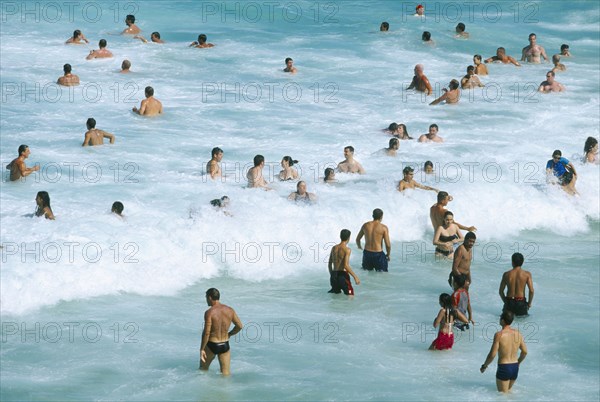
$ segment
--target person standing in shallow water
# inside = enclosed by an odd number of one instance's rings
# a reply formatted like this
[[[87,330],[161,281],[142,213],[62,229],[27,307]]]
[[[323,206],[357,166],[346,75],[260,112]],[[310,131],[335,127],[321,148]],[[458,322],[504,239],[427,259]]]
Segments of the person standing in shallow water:
[[[28,146],[23,144],[19,146],[18,151],[19,156],[9,163],[6,167],[6,169],[10,170],[10,181],[15,181],[23,177],[27,177],[34,172],[39,170],[41,166],[37,165],[30,168],[27,167],[25,161],[29,156],[31,152]]]
[[[382,223],[383,213],[382,209],[376,208],[372,213],[373,220],[363,224],[357,236],[356,241],[358,249],[362,250],[361,240],[364,235],[365,239],[365,246],[363,253],[362,268],[366,270],[375,270],[378,272],[388,272],[388,262],[390,261],[391,245],[388,227]],[[386,253],[384,254],[382,245],[385,241]]]
[[[333,293],[338,294],[343,291],[345,295],[354,296],[355,293],[350,280],[350,275],[354,278],[356,285],[360,285],[360,280],[349,265],[351,250],[347,245],[351,236],[351,232],[344,228],[340,233],[341,242],[333,247],[331,251],[328,264],[328,268],[330,275],[330,280],[331,290],[327,293]]]
[[[200,370],[208,370],[215,357],[218,357],[221,373],[225,376],[230,376],[230,363],[231,357],[230,353],[229,338],[233,336],[242,330],[243,325],[233,308],[220,303],[220,292],[215,288],[211,288],[206,291],[206,300],[207,304],[210,308],[204,313],[204,327],[200,352]],[[234,327],[230,332],[229,328],[233,322]]]
[[[35,212],[35,216],[40,217],[44,216],[46,219],[53,220],[55,219],[50,204],[50,199],[49,194],[45,191],[41,191],[37,193],[36,202],[37,208]]]

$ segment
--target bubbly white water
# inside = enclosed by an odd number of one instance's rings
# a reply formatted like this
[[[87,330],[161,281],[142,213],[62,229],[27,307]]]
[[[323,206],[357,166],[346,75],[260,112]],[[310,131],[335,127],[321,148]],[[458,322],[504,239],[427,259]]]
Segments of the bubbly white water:
[[[450,2],[430,3],[425,21],[402,14],[415,5],[392,2],[362,4],[358,2],[316,3],[301,1],[275,7],[272,21],[262,3],[97,3],[103,13],[97,22],[78,12],[71,23],[65,14],[53,24],[50,3],[39,3],[39,20],[3,4],[2,61],[1,161],[6,165],[22,142],[32,147],[28,164],[39,163],[43,169],[20,183],[2,182],[1,226],[2,399],[195,399],[392,400],[439,399],[449,395],[472,400],[496,399],[493,370],[483,375],[477,371],[488,351],[501,306],[497,291],[501,273],[510,268],[510,254],[521,250],[537,285],[532,316],[517,323],[527,337],[530,351],[515,388],[513,399],[598,400],[599,324],[599,168],[578,162],[587,136],[599,137],[598,5],[592,2],[536,2],[501,4],[501,15],[488,3],[476,7],[471,21],[461,5],[470,40],[452,38],[455,23]],[[434,192],[416,191],[401,194],[394,190],[406,164],[421,166],[426,159],[434,161],[436,176],[426,177],[418,170],[415,179],[451,193],[456,221],[478,227],[471,295],[477,326],[448,353],[427,353],[439,294],[447,291],[448,264],[433,262],[428,208],[436,201]],[[485,90],[464,91],[459,106],[433,106],[406,88],[415,64],[421,62],[438,95],[452,78],[461,78],[475,53],[490,57],[500,45],[518,59],[531,31],[551,56],[568,42],[574,57],[561,60],[569,69],[556,78],[569,88],[564,94],[539,95],[535,92],[549,65],[490,66]],[[343,227],[355,233],[376,207],[383,208],[393,244],[389,275],[360,273],[360,254],[354,245],[351,263],[363,281],[353,301],[329,295],[326,268],[329,248]],[[206,288],[220,288],[224,303],[234,306],[247,327],[233,342],[233,378],[195,372]],[[266,156],[265,174],[272,179],[284,154],[300,161],[298,169],[320,202],[308,208],[286,201],[296,183],[273,182],[270,193],[245,189],[245,175],[255,154]],[[374,154],[390,140],[381,130],[393,121],[405,123],[414,138],[436,122],[446,143],[432,145],[403,140],[396,159]],[[545,184],[545,165],[555,148],[574,163],[579,173],[576,198]],[[342,160],[342,149],[352,144],[367,176],[338,175],[339,185],[322,184],[323,170]],[[160,30],[166,45],[146,44],[116,35],[128,11],[134,11],[145,36]],[[165,116],[146,120],[130,113],[150,84],[165,107]],[[113,146],[81,148],[86,118],[95,117],[99,127],[118,136]],[[226,179],[212,183],[203,173],[213,146],[224,148]],[[48,190],[57,220],[52,222],[23,216],[33,212],[35,194]],[[52,84],[68,61],[83,85],[62,90]],[[85,56],[103,36],[116,56],[113,60],[85,61]],[[207,202],[226,194],[232,199],[231,217],[215,211]],[[79,27],[91,41],[90,46],[63,46],[64,40]],[[217,47],[206,50],[185,47],[203,31]],[[293,57],[300,73],[292,76],[281,73],[284,57]],[[124,221],[108,214],[115,199],[125,203]],[[422,46],[419,35],[431,30],[436,48]],[[124,58],[131,60],[133,74],[116,74]],[[253,23],[250,4],[261,6],[263,16]],[[382,20],[390,21],[390,33],[376,32]],[[13,3],[35,11],[35,3]]]

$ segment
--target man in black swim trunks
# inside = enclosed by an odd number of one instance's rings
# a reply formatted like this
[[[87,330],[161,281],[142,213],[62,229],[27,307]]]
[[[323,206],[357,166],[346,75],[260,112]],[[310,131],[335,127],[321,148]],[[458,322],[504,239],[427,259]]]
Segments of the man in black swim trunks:
[[[520,253],[514,253],[512,256],[512,263],[513,269],[506,272],[503,275],[499,289],[499,293],[501,298],[504,303],[504,311],[508,310],[517,316],[527,315],[529,308],[531,308],[534,293],[532,276],[530,272],[523,270],[521,267],[524,261],[524,256]],[[528,299],[525,298],[525,287],[528,287]],[[507,293],[505,295],[505,289],[507,289]]]
[[[381,223],[383,216],[383,211],[378,208],[373,211],[373,221],[367,222],[363,224],[357,236],[356,241],[358,249],[362,249],[361,241],[363,236],[365,237],[365,248],[363,252],[362,268],[366,270],[375,270],[379,272],[388,272],[388,261],[390,260],[391,244],[389,236],[389,232],[387,226]],[[382,244],[385,240],[386,252],[384,255]]]
[[[209,288],[206,293],[206,299],[207,303],[210,308],[205,312],[204,319],[204,327],[200,352],[200,370],[208,370],[208,369],[215,356],[218,356],[221,372],[225,376],[230,375],[230,357],[229,338],[239,332],[243,326],[235,311],[230,307],[220,303],[220,292],[215,288]],[[232,321],[234,325],[233,329],[229,331]]]
[[[343,291],[345,295],[354,296],[354,291],[350,279],[350,274],[354,279],[356,284],[359,285],[360,281],[349,265],[351,250],[347,247],[351,234],[350,230],[344,229],[340,233],[341,242],[338,244],[332,247],[328,264],[328,267],[330,275],[330,280],[331,290],[327,293],[334,293],[338,294]]]

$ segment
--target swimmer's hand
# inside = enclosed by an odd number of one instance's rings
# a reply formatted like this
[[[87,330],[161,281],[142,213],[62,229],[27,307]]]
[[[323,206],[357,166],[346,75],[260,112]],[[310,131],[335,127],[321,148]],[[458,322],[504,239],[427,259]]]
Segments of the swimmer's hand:
[[[205,363],[206,362],[206,358],[207,358],[205,350],[202,350],[201,353],[201,362]]]
[[[354,277],[356,285],[360,285],[361,282],[360,281],[358,277]]]
[[[486,365],[482,365],[480,369],[480,372],[483,373],[484,373],[487,368],[487,367]]]
[[[469,226],[471,227],[468,227],[468,231],[473,232],[477,231],[477,228],[473,226]]]
[[[469,322],[473,324],[474,325],[475,325],[475,321],[471,318],[470,320],[469,318]]]

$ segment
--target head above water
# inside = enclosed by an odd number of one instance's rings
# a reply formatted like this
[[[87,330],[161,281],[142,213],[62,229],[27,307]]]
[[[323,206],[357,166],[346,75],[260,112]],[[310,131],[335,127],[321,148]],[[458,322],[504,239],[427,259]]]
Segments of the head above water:
[[[148,97],[152,97],[154,95],[154,91],[153,87],[149,86],[146,86],[148,87],[145,87],[145,96]]]
[[[397,130],[398,128],[398,124],[394,122],[392,123],[388,126],[388,130],[393,132]]]
[[[326,181],[332,178],[335,174],[335,170],[332,168],[326,168],[324,172],[324,180]]]
[[[291,159],[293,158],[289,156],[285,156],[281,159],[286,162],[287,162],[290,167],[298,163],[298,160]]]
[[[399,145],[399,140],[396,138],[391,138],[389,141],[389,148],[393,148],[398,149]]]
[[[342,229],[340,233],[340,237],[341,241],[348,241],[350,238],[351,234],[350,230],[346,229]]]
[[[135,23],[135,16],[130,14],[128,15],[127,15],[125,20],[127,24],[128,23],[133,24]]]
[[[258,167],[259,166],[263,163],[264,163],[265,158],[262,155],[258,154],[260,155],[256,155],[253,160],[254,166],[254,167]]]
[[[458,80],[454,79],[449,83],[449,86],[450,90],[454,90],[458,89],[460,84],[459,84]]]
[[[387,22],[382,22],[380,26],[380,31],[384,32],[389,30],[389,23]]]
[[[99,42],[99,48],[101,49],[106,47],[107,45],[107,41],[105,39],[101,39]]]
[[[201,44],[202,44],[206,43],[207,39],[207,36],[204,34],[200,34],[198,37],[198,43]]]
[[[352,154],[354,154],[355,151],[353,146],[346,146],[345,148],[344,146],[344,151],[347,151],[351,153]]]
[[[598,141],[596,138],[592,137],[588,137],[584,145],[584,151],[586,154],[590,152],[598,143]]]
[[[111,212],[121,215],[124,209],[124,205],[119,201],[115,201],[112,205],[111,210]]]
[[[75,30],[73,33],[73,39],[76,39],[83,34],[81,32],[80,30]]]
[[[511,258],[512,266],[515,267],[519,267],[523,265],[524,261],[524,256],[520,253],[514,253]]]
[[[124,60],[121,66],[122,70],[126,70],[130,69],[131,65],[131,62],[128,60]]]
[[[18,147],[18,152],[19,156],[20,156],[25,153],[29,149],[28,145],[23,144]]]
[[[439,297],[439,302],[440,306],[446,309],[448,309],[452,308],[452,299],[450,295],[446,293],[442,293]]]
[[[461,33],[465,31],[466,27],[464,23],[458,23],[456,27],[456,32]]]
[[[437,199],[438,203],[440,203],[444,201],[445,199],[449,197],[449,196],[448,192],[444,191],[439,191],[437,195]]]
[[[214,147],[211,152],[211,155],[213,158],[223,153],[223,150],[219,147]]]
[[[431,33],[428,31],[424,31],[422,34],[422,40],[425,41],[430,41],[431,39]]]
[[[407,175],[413,174],[414,170],[415,169],[410,166],[406,166],[402,171],[404,176],[408,176]]]
[[[382,220],[383,215],[383,211],[381,209],[377,208],[373,210],[372,216],[374,220]]]
[[[67,74],[71,73],[72,69],[71,65],[67,63],[68,64],[64,64],[63,69],[64,73]]]
[[[40,200],[41,205],[39,206],[43,208],[46,207],[50,207],[50,198],[48,192],[44,191],[40,191],[37,193],[36,200]]]
[[[96,127],[96,120],[93,118],[88,118],[86,122],[86,125],[88,129],[92,129]]]
[[[501,324],[502,323],[505,325],[511,325],[514,319],[514,315],[511,311],[507,310],[504,310],[500,317]]]
[[[469,231],[464,237],[464,241],[466,242],[471,240],[475,241],[476,240],[476,236],[474,232]]]
[[[220,293],[218,289],[214,288],[209,288],[206,292],[206,298],[214,301],[218,301],[220,298]]]

